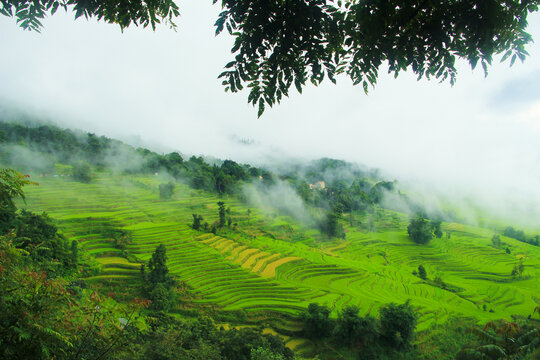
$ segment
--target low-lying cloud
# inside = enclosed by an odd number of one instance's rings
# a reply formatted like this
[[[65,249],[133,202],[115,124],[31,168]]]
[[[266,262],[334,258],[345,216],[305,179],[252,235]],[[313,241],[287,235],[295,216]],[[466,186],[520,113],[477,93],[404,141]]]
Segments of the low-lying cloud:
[[[277,180],[272,184],[268,185],[264,184],[261,179],[260,183],[256,181],[243,185],[242,190],[242,194],[250,205],[259,209],[266,214],[278,214],[288,216],[306,225],[313,225],[314,221],[311,215],[305,206],[303,201],[292,187],[286,181]]]

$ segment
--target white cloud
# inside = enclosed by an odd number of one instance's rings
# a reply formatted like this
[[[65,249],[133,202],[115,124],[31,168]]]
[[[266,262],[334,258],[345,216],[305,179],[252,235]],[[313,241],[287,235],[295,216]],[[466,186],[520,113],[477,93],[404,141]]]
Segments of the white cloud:
[[[515,117],[516,121],[521,123],[533,130],[540,133],[540,101],[539,101],[532,104],[525,109],[517,113]]]

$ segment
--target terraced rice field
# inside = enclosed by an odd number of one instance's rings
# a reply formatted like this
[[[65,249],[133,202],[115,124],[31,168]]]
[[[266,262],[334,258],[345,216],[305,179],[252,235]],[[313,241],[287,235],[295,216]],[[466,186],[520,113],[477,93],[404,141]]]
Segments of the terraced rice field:
[[[27,207],[33,211],[45,211],[58,221],[59,228],[68,236],[79,241],[82,248],[97,258],[103,269],[101,274],[87,280],[98,282],[117,283],[121,286],[134,286],[140,274],[140,265],[147,262],[158,243],[166,244],[169,270],[191,288],[197,303],[219,307],[224,310],[269,311],[295,315],[312,302],[330,305],[336,312],[348,304],[358,305],[364,313],[375,314],[381,305],[391,302],[403,302],[410,299],[421,315],[419,329],[424,328],[434,322],[442,323],[450,316],[461,315],[474,317],[481,321],[508,317],[512,314],[529,315],[540,300],[540,248],[502,237],[511,250],[511,255],[491,246],[491,230],[456,224],[443,224],[443,230],[450,233],[450,238],[435,239],[429,245],[416,245],[409,240],[406,233],[406,216],[384,212],[377,225],[380,232],[364,232],[348,226],[346,240],[320,242],[314,240],[315,232],[287,219],[265,215],[255,209],[248,215],[246,206],[231,198],[219,199],[212,195],[178,184],[172,200],[159,200],[158,186],[161,181],[158,177],[128,177],[103,175],[91,184],[84,184],[58,177],[38,178],[39,186],[27,188]],[[191,230],[192,213],[201,214],[210,224],[217,219],[217,204],[221,199],[231,208],[231,216],[238,229],[215,234]],[[430,279],[438,275],[457,291],[452,292],[426,283],[411,273],[421,264],[426,268]],[[107,229],[121,229],[129,232],[132,240],[125,251],[115,248]],[[523,277],[511,278],[511,270],[522,257],[526,268]],[[304,240],[295,242],[291,240],[291,233],[301,233]],[[126,259],[126,253],[131,254],[132,262]]]

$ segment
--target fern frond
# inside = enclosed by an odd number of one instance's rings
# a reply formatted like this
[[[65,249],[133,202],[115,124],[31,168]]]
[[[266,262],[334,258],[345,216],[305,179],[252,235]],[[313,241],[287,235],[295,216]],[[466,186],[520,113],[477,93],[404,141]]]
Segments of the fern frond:
[[[486,355],[491,359],[504,359],[507,355],[505,351],[500,347],[496,345],[484,345],[477,348],[476,349],[477,351],[482,353]]]
[[[482,340],[493,344],[497,344],[500,340],[501,339],[496,336],[491,334],[486,331],[473,327],[468,329],[468,332],[473,334]]]
[[[538,327],[531,330],[517,338],[516,343],[521,346],[529,344],[535,340],[535,339],[540,341],[540,328]]]
[[[496,330],[498,327],[497,323],[494,321],[490,321],[486,323],[483,329],[485,331],[492,330]]]
[[[479,360],[488,360],[487,356],[484,354],[480,352],[475,349],[465,349],[461,351],[456,355],[456,359]]]
[[[37,323],[35,323],[31,326],[42,332],[59,340],[65,344],[69,347],[73,347],[73,345],[69,339],[69,338],[52,329],[43,326]]]

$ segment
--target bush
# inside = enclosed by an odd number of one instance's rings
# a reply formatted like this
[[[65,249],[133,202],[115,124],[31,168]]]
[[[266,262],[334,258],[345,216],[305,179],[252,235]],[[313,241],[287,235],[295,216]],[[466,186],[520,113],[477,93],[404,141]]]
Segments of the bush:
[[[423,265],[419,265],[418,270],[418,275],[421,279],[426,280],[427,276],[427,273]]]

